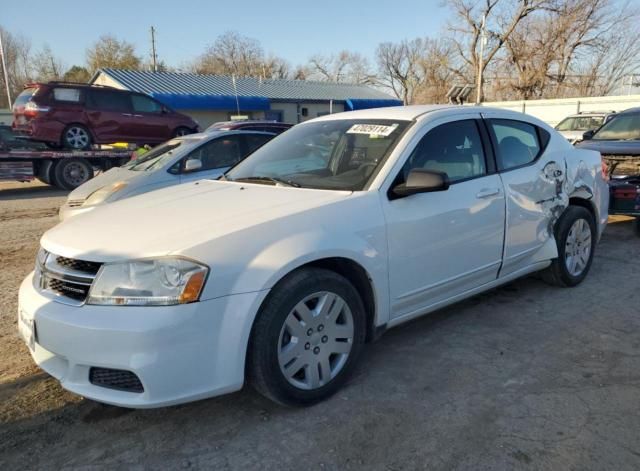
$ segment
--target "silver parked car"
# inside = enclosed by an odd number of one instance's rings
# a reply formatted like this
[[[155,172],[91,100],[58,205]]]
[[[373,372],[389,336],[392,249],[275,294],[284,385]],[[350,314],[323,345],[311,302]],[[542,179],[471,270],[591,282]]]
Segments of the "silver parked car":
[[[101,205],[169,186],[206,178],[214,179],[277,135],[273,133],[250,131],[217,131],[184,136],[170,140],[158,146],[139,158],[128,163],[121,167],[114,168],[88,181],[70,193],[59,214],[61,220],[89,211]]]
[[[601,112],[596,111],[592,112],[582,112],[566,117],[555,126],[555,129],[564,137],[569,141],[573,142],[581,140],[584,132],[597,129],[605,123],[615,116],[615,111],[611,111]]]

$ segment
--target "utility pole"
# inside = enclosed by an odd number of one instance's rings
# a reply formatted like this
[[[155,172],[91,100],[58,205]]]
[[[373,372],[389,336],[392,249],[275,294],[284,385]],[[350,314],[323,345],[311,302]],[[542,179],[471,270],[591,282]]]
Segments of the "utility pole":
[[[155,34],[155,30],[154,26],[151,26],[150,30],[151,34],[151,40],[152,52],[151,56],[152,62],[152,70],[153,72],[157,72],[157,55],[156,51]]]
[[[5,86],[6,86],[6,92],[7,98],[8,108],[11,108],[12,104],[10,89],[8,78],[8,74],[6,66],[5,56],[3,46],[2,35],[0,31],[0,56],[3,70]]]
[[[479,105],[482,100],[483,76],[483,72],[484,48],[486,40],[485,28],[486,18],[486,14],[483,14],[480,32],[480,50],[478,58],[477,85],[476,83],[476,104]]]

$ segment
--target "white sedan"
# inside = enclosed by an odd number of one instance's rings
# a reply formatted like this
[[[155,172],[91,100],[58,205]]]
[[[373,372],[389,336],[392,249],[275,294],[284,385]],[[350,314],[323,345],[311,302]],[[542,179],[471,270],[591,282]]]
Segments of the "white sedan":
[[[545,123],[524,114],[482,107],[414,106],[341,113],[308,121],[275,138],[228,172],[225,179],[192,182],[129,198],[64,221],[43,235],[35,269],[22,284],[19,297],[19,329],[36,363],[69,390],[101,402],[130,407],[155,407],[185,402],[239,390],[246,381],[267,397],[284,404],[310,404],[331,395],[346,381],[365,345],[389,328],[538,270],[553,285],[576,286],[586,277],[607,219],[608,191],[599,153],[575,148]]]

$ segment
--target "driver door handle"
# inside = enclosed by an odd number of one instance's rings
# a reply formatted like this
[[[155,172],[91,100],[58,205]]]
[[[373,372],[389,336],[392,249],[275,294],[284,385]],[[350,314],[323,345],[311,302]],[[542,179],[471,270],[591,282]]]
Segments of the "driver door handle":
[[[475,196],[479,199],[487,198],[501,194],[501,190],[498,188],[486,188],[479,191]]]

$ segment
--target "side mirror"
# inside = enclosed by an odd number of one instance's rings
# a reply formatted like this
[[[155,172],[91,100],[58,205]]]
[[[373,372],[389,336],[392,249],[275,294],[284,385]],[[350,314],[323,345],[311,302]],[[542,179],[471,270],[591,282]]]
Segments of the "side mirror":
[[[202,167],[202,163],[200,159],[190,158],[188,158],[185,163],[184,167],[184,171],[185,173],[197,171],[201,169]]]
[[[161,112],[163,114],[167,114],[169,113],[169,109],[167,107],[163,106],[162,105]]]
[[[589,130],[583,133],[582,138],[584,140],[588,140],[592,139],[593,135],[595,134],[595,130],[591,129],[593,130]]]
[[[405,183],[396,186],[391,190],[396,197],[406,197],[414,194],[441,191],[446,191],[449,187],[449,180],[446,173],[422,169],[412,169],[409,174]]]

